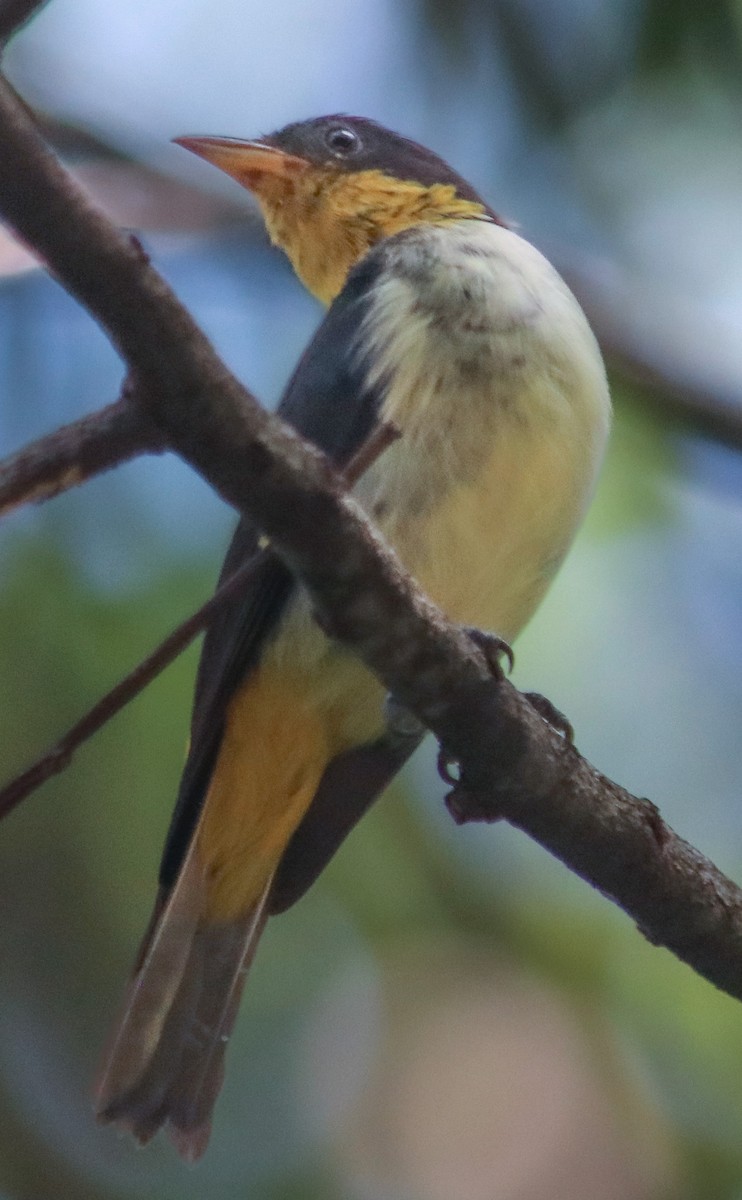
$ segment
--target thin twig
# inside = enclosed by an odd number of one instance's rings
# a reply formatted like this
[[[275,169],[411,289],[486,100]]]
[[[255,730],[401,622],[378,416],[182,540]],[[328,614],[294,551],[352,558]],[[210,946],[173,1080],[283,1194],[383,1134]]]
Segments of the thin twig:
[[[383,421],[376,425],[369,436],[350,460],[343,470],[343,477],[349,487],[356,483],[385,450],[401,437],[401,431],[390,422]]]
[[[214,594],[207,602],[181,624],[146,658],[139,663],[129,674],[107,693],[47,752],[0,791],[0,820],[7,815],[24,799],[45,782],[68,766],[76,750],[103,726],[137,695],[201,633],[224,604],[245,590],[264,556],[261,551],[256,557],[235,572]]]
[[[266,547],[238,569],[219,587],[211,598],[183,622],[122,680],[99,700],[60,739],[56,745],[0,790],[0,820],[50,778],[59,773],[69,765],[75,751],[143,690],[159,674],[203,631],[225,605],[244,593],[269,552]],[[401,434],[387,423],[376,426],[349,464],[344,475],[350,487],[362,475]],[[136,416],[136,406],[130,406],[133,420]],[[119,405],[125,412],[126,401],[122,400]],[[109,409],[95,415],[101,418]],[[141,428],[147,428],[147,422],[143,419]],[[139,425],[134,425],[135,432],[140,430]]]

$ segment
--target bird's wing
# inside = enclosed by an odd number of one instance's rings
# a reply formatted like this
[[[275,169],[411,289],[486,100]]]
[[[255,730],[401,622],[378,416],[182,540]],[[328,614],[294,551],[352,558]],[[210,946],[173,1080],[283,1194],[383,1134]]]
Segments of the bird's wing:
[[[162,860],[160,881],[166,892],[173,885],[197,823],[221,741],[227,703],[248,672],[254,668],[285,607],[294,585],[290,572],[271,551],[259,549],[259,530],[243,517],[237,527],[220,575],[220,584],[251,559],[255,572],[245,591],[223,607],[206,634],[198,672],[191,731],[191,743]],[[366,386],[366,372],[357,350],[360,331],[368,309],[370,291],[382,265],[379,253],[372,252],[353,272],[301,358],[277,411],[279,415],[341,466],[348,462],[372,432],[382,400],[379,392]]]

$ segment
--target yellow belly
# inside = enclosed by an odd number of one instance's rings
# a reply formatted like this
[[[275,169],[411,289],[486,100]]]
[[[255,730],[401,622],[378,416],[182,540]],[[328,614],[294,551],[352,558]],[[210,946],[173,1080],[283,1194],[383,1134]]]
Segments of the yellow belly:
[[[576,488],[574,465],[564,447],[544,439],[528,446],[516,435],[508,444],[496,446],[476,482],[453,487],[431,513],[410,523],[408,540],[389,531],[407,566],[429,596],[456,622],[491,630],[512,641],[530,619],[568,549],[587,502],[582,488]]]

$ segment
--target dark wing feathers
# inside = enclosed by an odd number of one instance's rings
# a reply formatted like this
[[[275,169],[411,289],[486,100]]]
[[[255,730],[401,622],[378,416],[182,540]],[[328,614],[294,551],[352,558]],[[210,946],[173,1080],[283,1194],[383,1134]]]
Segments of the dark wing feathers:
[[[279,619],[293,587],[292,578],[287,568],[271,554],[257,548],[257,537],[253,537],[255,573],[245,592],[226,605],[206,633],[199,667],[191,726],[190,748],[182,776],[175,808],[166,840],[160,870],[160,883],[166,890],[173,886],[197,822],[222,738],[226,705],[241,680],[256,663],[262,646]],[[232,553],[235,541],[246,542],[247,527],[243,520],[238,527],[227,557],[235,564],[219,578],[221,583],[242,563]],[[248,549],[242,561],[251,557]]]
[[[277,409],[278,414],[304,436],[321,448],[337,466],[347,462],[368,437],[375,423],[382,397],[367,388],[365,380],[366,370],[359,349],[361,327],[369,309],[373,286],[384,266],[385,249],[381,246],[371,252],[350,274],[343,290],[334,302],[299,362]]]
[[[258,662],[262,648],[278,623],[294,585],[287,568],[268,550],[259,549],[259,531],[244,517],[238,524],[222,568],[220,584],[251,558],[255,563],[255,573],[246,590],[221,610],[206,633],[197,678],[189,751],[161,864],[160,881],[165,890],[173,885],[195,827],[221,741],[226,705],[245,675]],[[365,369],[357,351],[360,327],[368,309],[370,290],[384,263],[380,253],[372,251],[350,276],[303,355],[277,409],[280,416],[320,448],[340,467],[349,460],[372,432],[382,398],[365,387]]]
[[[289,843],[277,870],[271,891],[268,908],[271,915],[285,911],[298,900],[316,879],[339,847],[373,802],[391,781],[420,743],[419,734],[401,735],[390,731],[372,743],[355,747],[338,756],[328,765],[312,803]]]

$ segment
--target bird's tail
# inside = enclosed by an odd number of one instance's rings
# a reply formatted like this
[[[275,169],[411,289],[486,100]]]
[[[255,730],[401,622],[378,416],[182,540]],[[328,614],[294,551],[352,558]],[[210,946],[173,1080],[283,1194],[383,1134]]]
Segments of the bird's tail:
[[[96,1113],[101,1121],[115,1123],[144,1144],[165,1124],[181,1156],[195,1162],[205,1151],[210,1134],[212,1110],[223,1080],[225,1047],[235,1019],[246,974],[266,920],[270,880],[257,904],[240,917],[219,923],[204,919],[206,883],[195,839],[175,885],[165,900],[159,899],[139,953],[125,1001],[124,1013],[114,1031],[97,1091]]]

